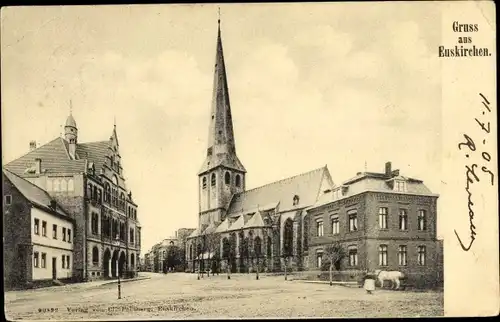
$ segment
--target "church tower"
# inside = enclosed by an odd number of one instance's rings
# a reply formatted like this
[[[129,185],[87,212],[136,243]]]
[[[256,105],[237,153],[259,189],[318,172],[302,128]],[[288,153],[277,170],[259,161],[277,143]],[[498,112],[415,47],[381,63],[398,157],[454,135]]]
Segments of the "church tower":
[[[70,104],[70,114],[66,120],[65,127],[64,126],[65,134],[65,140],[69,143],[68,150],[69,148],[69,153],[72,159],[75,159],[76,147],[78,135],[78,131],[77,126],[75,120],[72,115],[72,110],[71,101]]]
[[[233,130],[227,78],[224,60],[219,18],[213,88],[213,93],[209,126],[208,147],[205,161],[199,173],[199,224],[201,229],[212,223],[216,224],[224,220],[232,195],[245,190],[245,175],[246,171],[236,154],[235,140]]]

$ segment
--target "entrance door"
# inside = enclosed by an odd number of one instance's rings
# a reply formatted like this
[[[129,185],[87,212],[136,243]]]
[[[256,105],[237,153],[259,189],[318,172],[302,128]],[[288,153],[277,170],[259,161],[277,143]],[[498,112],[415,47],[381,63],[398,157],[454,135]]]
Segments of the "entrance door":
[[[57,279],[57,259],[56,257],[52,257],[52,279],[55,280]]]

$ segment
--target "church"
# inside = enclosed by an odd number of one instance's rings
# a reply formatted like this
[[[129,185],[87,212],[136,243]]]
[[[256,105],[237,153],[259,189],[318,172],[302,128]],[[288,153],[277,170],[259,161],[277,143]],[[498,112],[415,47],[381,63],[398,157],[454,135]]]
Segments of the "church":
[[[303,244],[307,242],[307,225],[304,220],[307,208],[313,205],[323,193],[331,191],[334,185],[327,166],[251,189],[246,188],[246,169],[237,156],[232,120],[228,86],[219,21],[216,49],[216,56],[207,151],[205,160],[198,174],[199,194],[199,220],[197,229],[189,236],[186,246],[187,271],[212,269],[221,271],[246,272],[254,270],[258,267],[259,271],[282,271],[286,266],[292,269],[301,269],[308,260],[304,257]]]
[[[74,224],[72,241],[73,247],[73,256],[67,266],[72,268],[72,273],[65,278],[75,281],[116,278],[119,274],[124,277],[136,275],[139,262],[141,239],[141,228],[137,214],[137,207],[127,186],[121,160],[117,130],[115,124],[108,139],[103,141],[81,143],[78,139],[79,130],[71,111],[64,125],[64,137],[58,137],[38,148],[33,140],[28,153],[4,165],[4,183],[6,178],[21,178],[34,186],[29,190],[39,196],[47,195],[46,200],[51,199],[53,209],[59,209],[68,216]],[[18,263],[38,270],[49,269],[34,266],[33,249],[38,244],[27,235],[25,248],[15,243],[8,250],[20,253],[12,258],[25,258],[27,263]],[[12,212],[7,216],[4,210],[4,220],[17,220]],[[61,277],[48,274],[48,281],[59,279]],[[18,230],[29,232],[31,224]],[[56,230],[51,239],[59,238]],[[31,207],[31,202],[20,207]],[[29,277],[20,280],[29,283]],[[37,218],[32,218],[36,227]],[[11,199],[12,204],[19,201]],[[60,229],[54,223],[54,229]]]

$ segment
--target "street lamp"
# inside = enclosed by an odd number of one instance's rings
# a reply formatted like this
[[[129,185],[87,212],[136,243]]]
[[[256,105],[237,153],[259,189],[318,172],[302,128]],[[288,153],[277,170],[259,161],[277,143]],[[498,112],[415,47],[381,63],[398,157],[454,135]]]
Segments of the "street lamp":
[[[119,236],[117,233],[115,240],[118,248],[117,263],[117,268],[118,282],[118,299],[121,299],[121,284],[119,267],[120,247],[120,243]]]

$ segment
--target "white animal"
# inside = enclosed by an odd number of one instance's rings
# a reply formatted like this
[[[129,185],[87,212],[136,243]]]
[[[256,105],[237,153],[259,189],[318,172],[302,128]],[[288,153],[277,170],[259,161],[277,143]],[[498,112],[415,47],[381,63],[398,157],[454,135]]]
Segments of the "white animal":
[[[394,289],[399,289],[400,285],[400,279],[406,278],[405,277],[405,276],[402,272],[398,271],[393,271],[375,270],[375,274],[381,285],[382,288],[385,280],[387,280],[391,281],[391,288]]]

